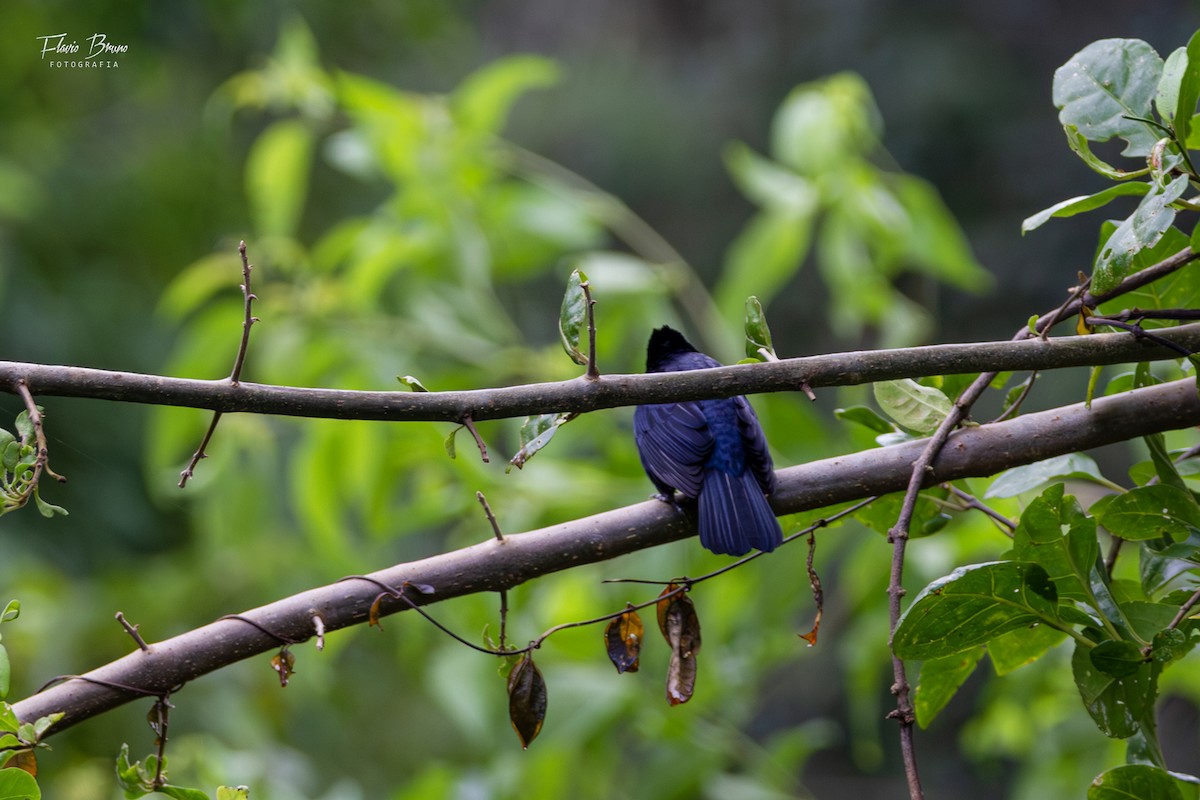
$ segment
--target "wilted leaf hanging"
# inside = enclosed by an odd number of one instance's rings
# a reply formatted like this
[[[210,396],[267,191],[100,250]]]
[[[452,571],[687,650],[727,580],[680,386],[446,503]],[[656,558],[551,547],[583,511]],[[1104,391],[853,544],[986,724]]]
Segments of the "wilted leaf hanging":
[[[697,672],[696,656],[701,644],[701,638],[699,621],[692,601],[682,592],[671,595],[680,587],[672,582],[663,592],[657,606],[657,616],[660,629],[671,651],[666,684],[667,699],[672,706],[684,703],[691,699],[694,689]]]
[[[809,549],[806,564],[806,568],[816,609],[813,627],[808,633],[798,635],[811,646],[815,646],[823,613],[823,589],[819,576],[814,567],[815,547],[815,534],[809,534]]]
[[[611,620],[605,630],[605,641],[607,653],[619,673],[636,672],[639,667],[640,649],[644,633],[644,626],[638,614],[631,608],[619,616]]]
[[[572,412],[531,416],[526,418],[519,432],[520,449],[512,458],[506,472],[510,471],[513,466],[521,469],[529,459],[548,444],[560,426],[573,419],[579,414]]]
[[[285,645],[271,660],[271,666],[278,674],[281,687],[287,687],[290,678],[294,673],[295,656]]]
[[[382,632],[382,626],[380,620],[381,605],[384,598],[387,596],[386,593],[381,593],[375,598],[370,607],[368,617],[368,627],[378,627]]]
[[[510,720],[521,741],[525,750],[540,731],[544,720],[547,706],[547,692],[543,677],[531,658],[527,653],[510,673],[508,684]]]
[[[587,281],[587,275],[576,268],[570,276],[560,311],[559,329],[563,348],[576,364],[586,366],[588,362],[587,356],[582,353],[579,348],[581,333],[585,330],[587,313],[587,299],[582,287]]]

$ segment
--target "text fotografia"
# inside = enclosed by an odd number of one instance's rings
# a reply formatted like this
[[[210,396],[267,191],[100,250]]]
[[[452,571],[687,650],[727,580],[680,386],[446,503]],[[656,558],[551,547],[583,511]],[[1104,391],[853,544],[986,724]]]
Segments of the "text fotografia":
[[[54,68],[114,68],[120,65],[113,57],[128,53],[128,45],[110,42],[104,33],[95,33],[80,42],[76,40],[68,40],[66,33],[62,33],[36,37],[41,46],[41,59]]]

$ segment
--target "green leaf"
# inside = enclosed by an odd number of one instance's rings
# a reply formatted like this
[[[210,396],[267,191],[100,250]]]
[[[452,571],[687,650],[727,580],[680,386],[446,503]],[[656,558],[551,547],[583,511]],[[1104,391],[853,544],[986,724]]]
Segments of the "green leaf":
[[[410,375],[405,375],[397,378],[400,383],[407,387],[410,391],[417,392],[428,392],[429,390],[416,378]]]
[[[1169,773],[1157,767],[1143,764],[1127,764],[1107,770],[1094,778],[1087,792],[1087,800],[1185,800],[1176,783]]]
[[[40,800],[42,795],[35,778],[26,771],[16,768],[0,769],[0,800]]]
[[[1140,204],[1130,217],[1120,223],[1101,249],[1093,273],[1092,292],[1100,296],[1116,287],[1132,270],[1135,256],[1143,250],[1155,244],[1171,226],[1176,216],[1176,210],[1168,205],[1179,198],[1188,186],[1188,176],[1180,175],[1165,186],[1154,184],[1152,191],[1144,196]]]
[[[27,410],[23,410],[17,415],[15,423],[18,436],[23,440],[29,441],[35,434],[34,426]],[[37,406],[38,410],[42,411],[41,407]]]
[[[834,416],[841,419],[861,425],[877,433],[892,433],[896,428],[872,409],[866,406],[850,406],[852,407],[835,409]]]
[[[857,161],[858,157],[875,149],[882,131],[881,117],[865,81],[855,73],[843,72],[821,80],[795,87],[779,107],[771,127],[771,153],[774,158],[803,175],[816,175],[841,169],[846,161]]]
[[[1073,453],[1010,469],[999,474],[985,492],[986,499],[1013,497],[1054,481],[1060,481],[1068,478],[1090,480],[1107,486],[1112,484],[1102,476],[1099,467],[1093,459],[1083,453]]]
[[[70,513],[63,507],[44,501],[40,496],[40,488],[35,488],[33,494],[36,506],[39,512],[44,517],[51,518],[56,514],[66,516]]]
[[[1072,671],[1083,702],[1098,728],[1108,737],[1124,739],[1137,733],[1146,714],[1152,710],[1157,694],[1157,678],[1162,666],[1152,663],[1142,663],[1133,674],[1123,678],[1115,678],[1097,668],[1092,662],[1090,655],[1091,648],[1077,642],[1072,658]]]
[[[179,787],[167,784],[158,788],[156,792],[178,800],[210,800],[209,795],[202,791],[197,789]]]
[[[1133,676],[1145,661],[1137,644],[1129,641],[1122,641],[1106,640],[1096,645],[1090,652],[1090,658],[1093,666],[1105,674],[1118,679]]]
[[[1077,154],[1086,165],[1094,171],[1112,180],[1124,180],[1148,173],[1150,168],[1129,172],[1113,167],[1093,154],[1088,143],[1088,138],[1073,125],[1067,124],[1063,126],[1070,149]]]
[[[1198,100],[1200,100],[1200,31],[1196,31],[1189,40],[1186,50],[1186,66],[1181,79],[1176,109],[1173,116],[1174,127],[1178,141],[1190,147],[1189,142]]]
[[[1148,193],[1151,187],[1147,182],[1129,182],[1118,184],[1095,194],[1075,197],[1060,202],[1025,219],[1021,227],[1022,235],[1039,227],[1051,218],[1069,217],[1102,207],[1118,197],[1132,195],[1142,196]]]
[[[296,235],[306,199],[314,140],[313,133],[305,123],[296,119],[286,119],[274,123],[259,135],[248,155],[245,168],[247,197],[259,234],[289,237]]]
[[[1076,54],[1054,73],[1052,95],[1053,103],[1060,111],[1059,118],[1062,123],[1073,125],[1091,141],[1102,142],[1117,136],[1129,143],[1122,154],[1128,157],[1146,156],[1161,133],[1145,123],[1127,117],[1147,117],[1163,71],[1163,62],[1151,46],[1144,41],[1133,39],[1106,39],[1092,43]]]
[[[764,360],[763,351],[773,356],[775,355],[770,329],[767,323],[762,306],[757,297],[753,295],[746,299],[744,327],[746,343],[745,351],[748,357],[759,361]]]
[[[451,95],[451,108],[457,121],[464,127],[480,133],[498,134],[504,126],[510,109],[519,97],[530,90],[552,86],[560,79],[560,71],[554,60],[534,55],[515,55],[493,61],[465,78]]]
[[[1057,622],[1057,593],[1046,572],[1040,565],[1014,561],[998,561],[959,568],[949,575],[930,584],[917,596],[900,620],[893,639],[893,651],[902,659],[933,659],[962,652],[1010,631],[1045,622]]]
[[[1096,536],[1096,521],[1084,515],[1075,498],[1064,494],[1063,484],[1054,484],[1028,505],[1014,534],[1013,556],[1018,560],[1036,563],[1043,567],[1053,583],[1060,598],[1090,601],[1090,574],[1099,554],[1099,546]]]
[[[970,291],[980,291],[993,283],[992,275],[976,260],[968,240],[958,222],[934,186],[921,178],[909,175],[887,175],[888,183],[906,215],[908,224],[900,237],[905,259],[911,266],[960,288]]]
[[[722,154],[726,168],[743,194],[754,203],[765,208],[774,208],[800,219],[810,216],[815,210],[820,196],[810,181],[785,167],[758,154],[742,142],[732,142],[725,146]]]
[[[511,467],[522,468],[533,456],[550,442],[559,427],[574,418],[577,414],[567,413],[545,414],[526,418],[519,432],[520,449],[511,459],[506,471],[511,471]]]
[[[10,689],[11,671],[11,666],[7,648],[0,644],[0,700],[4,699],[8,694]]]
[[[560,310],[559,331],[562,344],[565,351],[577,365],[586,366],[588,362],[587,356],[579,349],[581,334],[586,331],[587,319],[587,301],[582,285],[587,282],[587,275],[575,268],[570,275]]]
[[[1157,474],[1162,484],[1187,491],[1187,487],[1176,465],[1166,449],[1165,438],[1162,433],[1155,433],[1144,436],[1143,440],[1146,444]]]
[[[1136,541],[1166,537],[1184,539],[1193,531],[1200,529],[1200,505],[1189,491],[1173,486],[1157,484],[1136,488],[1114,498],[1104,505],[1096,520],[1113,535],[1129,541]]]
[[[1165,59],[1162,72],[1155,95],[1154,105],[1159,117],[1165,124],[1169,125],[1173,123],[1177,110],[1182,81],[1186,73],[1188,62],[1187,47],[1180,47],[1175,50]],[[1186,136],[1179,140],[1186,141]]]
[[[13,598],[8,603],[0,614],[0,622],[8,622],[16,620],[20,616],[21,605],[19,600]]]
[[[768,208],[761,211],[749,221],[732,242],[726,254],[720,279],[714,291],[715,300],[719,308],[731,309],[741,305],[747,296],[754,295],[768,303],[801,266],[810,246],[814,214],[780,210]]]
[[[1115,315],[1127,308],[1154,309],[1200,307],[1200,271],[1193,269],[1181,269],[1159,278],[1135,290],[1114,298],[1100,306],[1099,310],[1102,315]],[[1138,254],[1131,271],[1136,272],[1159,262],[1189,247],[1189,238],[1173,226],[1167,230],[1156,245]],[[1177,324],[1172,321],[1144,320],[1141,325],[1146,328],[1161,327]],[[1200,241],[1195,245],[1200,248]]]
[[[980,646],[967,651],[940,658],[925,661],[921,666],[919,677],[914,696],[914,705],[917,721],[922,728],[926,728],[951,699],[957,691],[974,670],[985,651]]]
[[[952,412],[953,402],[938,389],[924,386],[911,379],[892,380],[873,384],[874,395],[882,410],[903,427],[921,434],[929,434],[935,431],[944,419]]]
[[[1037,625],[1030,628],[1018,629],[994,638],[987,643],[986,648],[996,674],[1002,676],[1035,661],[1066,638],[1065,632],[1045,625]]]
[[[216,800],[249,800],[249,788],[245,786],[233,787],[228,787],[222,786],[217,789]]]

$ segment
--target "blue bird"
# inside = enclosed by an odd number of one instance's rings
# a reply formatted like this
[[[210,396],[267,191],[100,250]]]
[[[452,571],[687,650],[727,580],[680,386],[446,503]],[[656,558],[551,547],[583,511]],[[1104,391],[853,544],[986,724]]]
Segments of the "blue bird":
[[[743,556],[753,548],[769,552],[782,542],[782,530],[766,498],[775,490],[776,481],[768,445],[754,410],[743,395],[729,398],[638,406],[634,415],[635,439],[642,465],[664,501],[672,503],[675,490],[698,503],[700,544],[714,553]],[[716,360],[697,351],[677,330],[664,326],[653,331],[647,348],[647,373],[682,371],[722,366]]]

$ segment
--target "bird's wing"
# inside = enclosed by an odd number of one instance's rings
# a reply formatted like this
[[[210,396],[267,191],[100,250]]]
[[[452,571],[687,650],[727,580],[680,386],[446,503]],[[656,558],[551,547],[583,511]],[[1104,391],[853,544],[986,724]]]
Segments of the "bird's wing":
[[[772,459],[764,432],[752,407],[744,396],[738,396],[733,399],[736,405],[738,424],[741,435],[747,465],[753,472],[764,494],[771,494],[775,491],[776,481]]]
[[[713,441],[703,414],[695,402],[684,402],[641,406],[636,409],[634,417],[635,437],[643,465],[652,478],[677,490],[689,497],[698,497],[703,479],[703,468],[712,450]]]

